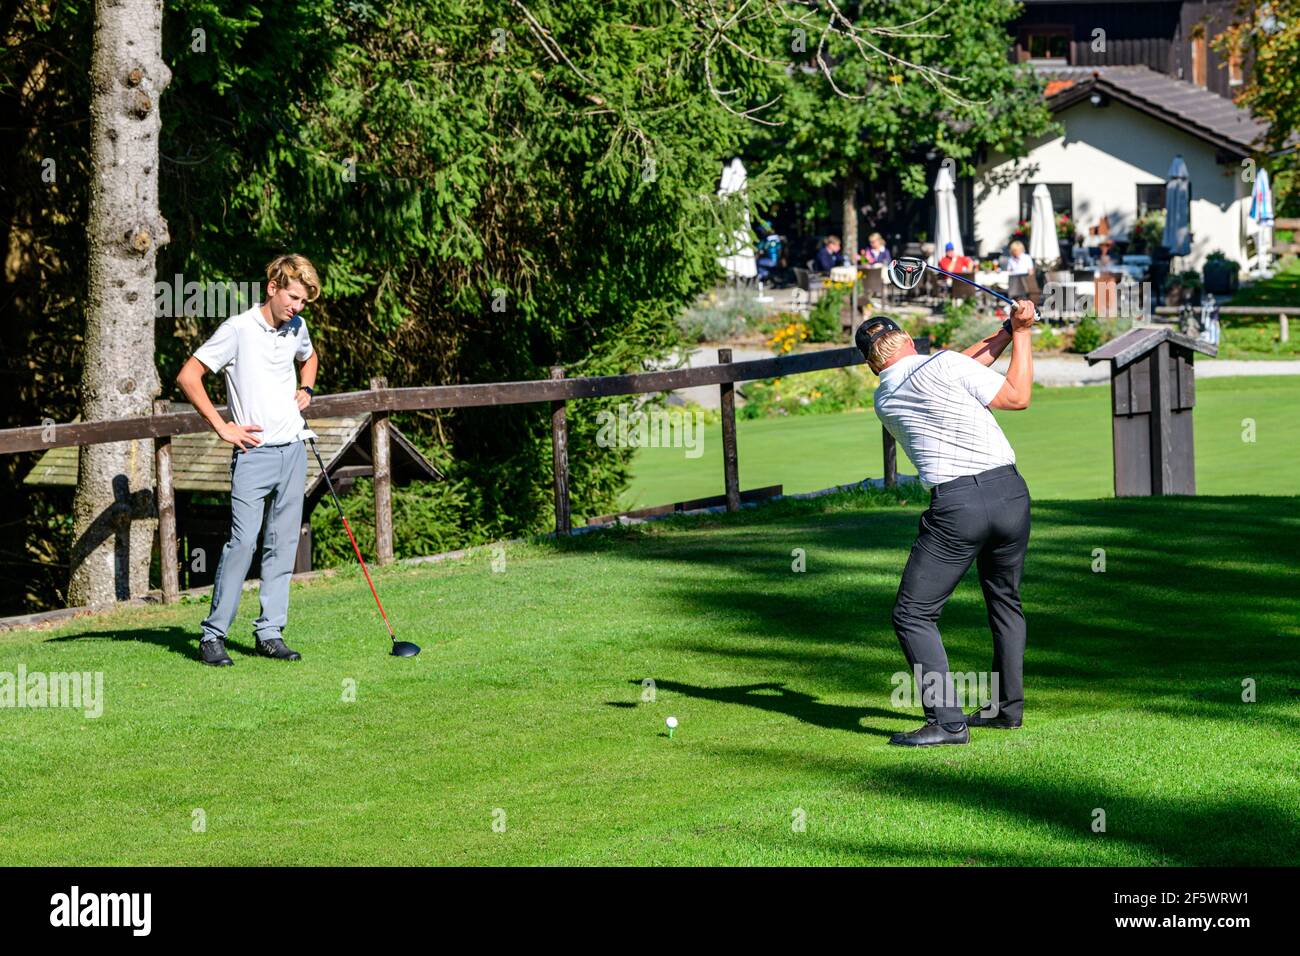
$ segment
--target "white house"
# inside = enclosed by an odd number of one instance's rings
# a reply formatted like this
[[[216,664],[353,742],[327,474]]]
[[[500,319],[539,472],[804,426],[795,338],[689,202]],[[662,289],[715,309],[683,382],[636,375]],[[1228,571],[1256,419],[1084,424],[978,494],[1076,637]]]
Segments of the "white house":
[[[1184,157],[1190,174],[1192,251],[1179,261],[1183,268],[1200,268],[1207,254],[1216,249],[1245,265],[1244,220],[1251,189],[1252,156],[1258,155],[1257,139],[1265,126],[1227,99],[1204,88],[1141,66],[1054,66],[1048,72],[1047,103],[1064,132],[1029,143],[1027,156],[1017,159],[992,153],[977,170],[973,193],[974,234],[981,256],[1004,251],[1019,220],[1028,218],[1029,198],[1038,182],[1049,184],[1055,213],[1069,212],[1078,232],[1084,235],[1106,215],[1112,239],[1126,241],[1135,220],[1150,207],[1163,208],[1165,176],[1176,153]]]

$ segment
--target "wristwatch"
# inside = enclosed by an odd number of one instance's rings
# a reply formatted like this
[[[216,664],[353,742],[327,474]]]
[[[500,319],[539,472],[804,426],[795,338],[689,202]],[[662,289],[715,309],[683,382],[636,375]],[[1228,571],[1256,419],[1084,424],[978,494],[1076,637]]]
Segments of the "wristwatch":
[[[314,397],[314,392],[313,388],[305,385],[300,385],[299,389],[307,392],[310,397]]]
[[[1010,319],[1006,319],[1002,324],[1002,329],[1009,335],[1013,334],[1012,324]]]

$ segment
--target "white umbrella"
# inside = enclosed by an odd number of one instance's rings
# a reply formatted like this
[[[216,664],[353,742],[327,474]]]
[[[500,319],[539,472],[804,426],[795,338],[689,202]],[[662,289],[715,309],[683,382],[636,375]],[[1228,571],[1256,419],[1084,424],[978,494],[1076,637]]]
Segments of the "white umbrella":
[[[1248,221],[1248,234],[1254,234],[1256,249],[1256,272],[1261,275],[1267,275],[1272,244],[1274,220],[1273,203],[1269,178],[1267,171],[1259,170],[1253,186]]]
[[[964,252],[960,230],[954,180],[947,164],[941,166],[934,186],[935,215],[934,248],[929,258],[930,264],[937,265],[939,259],[945,255],[946,244],[952,242],[955,256],[963,256]]]
[[[1056,221],[1049,190],[1046,184],[1040,183],[1033,189],[1031,210],[1029,254],[1038,268],[1045,268],[1052,262],[1060,258],[1060,250],[1057,238]]]
[[[1188,169],[1181,155],[1175,155],[1167,174],[1166,191],[1166,215],[1163,245],[1168,247],[1172,256],[1184,256],[1190,254],[1190,186]]]
[[[756,257],[754,247],[754,237],[751,229],[748,210],[744,214],[744,224],[726,244],[723,255],[719,257],[719,262],[729,275],[738,278],[752,278],[757,276]],[[724,169],[718,194],[720,198],[744,191],[747,179],[745,168],[741,160],[737,157]]]

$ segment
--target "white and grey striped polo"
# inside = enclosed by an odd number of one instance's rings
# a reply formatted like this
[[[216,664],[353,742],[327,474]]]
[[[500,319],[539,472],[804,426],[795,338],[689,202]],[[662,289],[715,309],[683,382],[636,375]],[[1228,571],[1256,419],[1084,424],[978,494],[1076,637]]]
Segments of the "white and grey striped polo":
[[[901,446],[915,467],[925,488],[1015,462],[1015,455],[987,404],[995,398],[1005,380],[1003,375],[959,352],[943,350],[929,356],[909,355],[882,371],[874,399],[876,415]]]

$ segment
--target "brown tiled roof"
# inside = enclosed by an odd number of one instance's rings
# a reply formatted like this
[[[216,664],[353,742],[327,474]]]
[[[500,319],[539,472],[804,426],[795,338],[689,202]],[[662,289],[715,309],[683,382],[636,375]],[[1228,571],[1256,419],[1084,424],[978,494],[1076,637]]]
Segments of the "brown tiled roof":
[[[1043,65],[1037,69],[1046,82],[1045,96],[1052,111],[1059,111],[1089,97],[1097,91],[1183,130],[1226,151],[1245,156],[1261,150],[1259,141],[1268,125],[1231,101],[1204,88],[1155,71],[1145,66],[1069,66]]]

